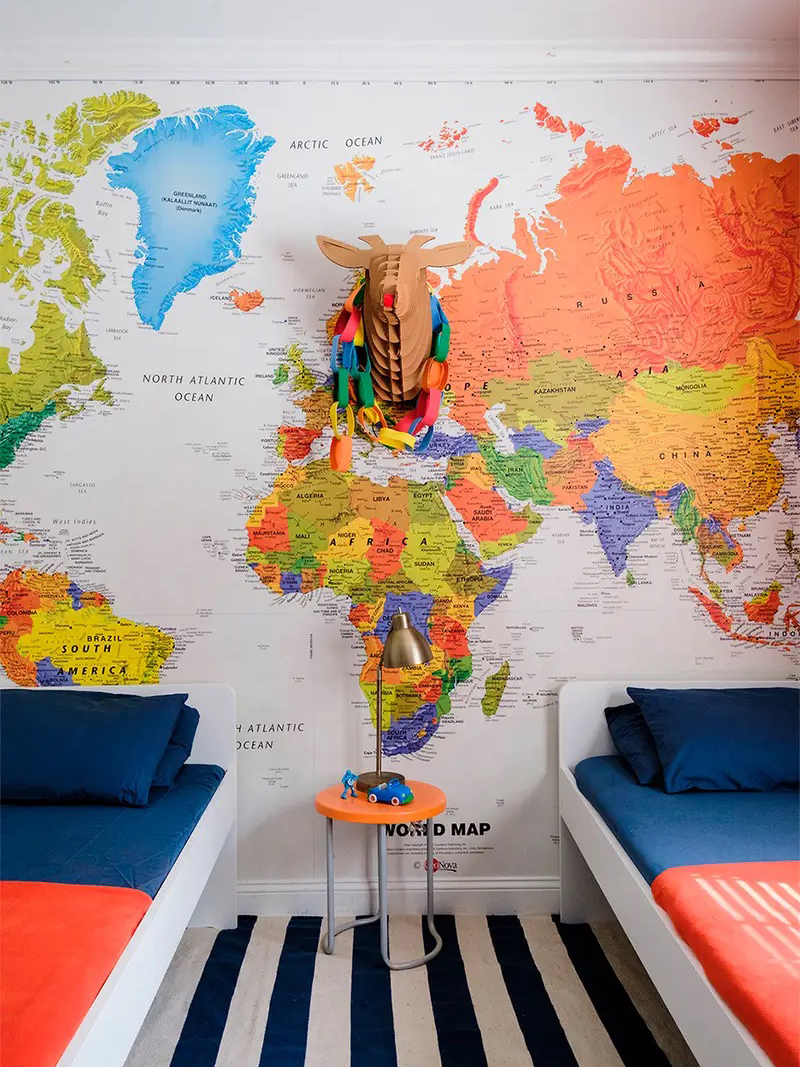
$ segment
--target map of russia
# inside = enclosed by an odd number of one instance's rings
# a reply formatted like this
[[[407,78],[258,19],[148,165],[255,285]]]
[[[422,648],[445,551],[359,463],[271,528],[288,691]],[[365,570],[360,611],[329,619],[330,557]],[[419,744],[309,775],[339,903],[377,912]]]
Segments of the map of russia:
[[[158,330],[178,294],[193,289],[204,277],[228,270],[239,258],[242,237],[251,222],[255,193],[252,180],[258,166],[275,141],[271,136],[257,137],[252,120],[242,108],[225,105],[201,109],[191,116],[163,118],[136,136],[133,151],[109,158],[109,182],[113,188],[131,190],[139,201],[139,219],[136,256],[140,260],[133,273],[132,284],[136,307],[143,322]]]

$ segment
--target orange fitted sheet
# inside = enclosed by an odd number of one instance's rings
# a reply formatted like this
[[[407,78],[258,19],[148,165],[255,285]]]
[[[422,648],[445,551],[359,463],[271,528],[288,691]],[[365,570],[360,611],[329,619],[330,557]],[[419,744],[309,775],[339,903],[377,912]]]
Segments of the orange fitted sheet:
[[[55,1067],[120,957],[152,901],[145,892],[126,888],[0,881],[0,1063],[5,1067]]]
[[[666,869],[652,882],[654,901],[667,912],[680,936],[689,945],[716,991],[749,1031],[777,1067],[797,1067],[800,1062],[800,862],[753,862],[717,864]]]

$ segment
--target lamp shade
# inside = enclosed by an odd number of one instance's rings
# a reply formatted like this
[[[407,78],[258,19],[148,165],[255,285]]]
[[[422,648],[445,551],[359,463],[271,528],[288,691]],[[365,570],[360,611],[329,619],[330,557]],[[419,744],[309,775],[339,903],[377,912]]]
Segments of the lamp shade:
[[[382,666],[389,668],[399,668],[415,666],[429,662],[433,659],[429,642],[411,624],[408,614],[404,612],[398,612],[392,617],[390,629],[385,642],[381,660]]]

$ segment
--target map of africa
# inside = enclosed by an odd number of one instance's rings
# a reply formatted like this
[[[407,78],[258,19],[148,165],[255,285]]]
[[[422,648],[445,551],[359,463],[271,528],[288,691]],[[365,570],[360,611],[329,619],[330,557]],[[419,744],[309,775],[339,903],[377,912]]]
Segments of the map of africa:
[[[788,89],[776,83],[641,85],[634,107],[620,85],[483,86],[288,86],[184,83],[98,87],[75,83],[0,85],[0,668],[20,685],[130,684],[202,678],[228,680],[239,693],[243,826],[263,826],[265,796],[274,796],[274,857],[249,844],[242,857],[244,877],[260,881],[292,860],[297,878],[311,877],[290,842],[314,829],[297,805],[319,785],[371,756],[376,712],[376,669],[392,613],[404,609],[432,644],[431,664],[384,675],[384,754],[413,775],[429,764],[463,818],[495,821],[495,841],[464,852],[464,869],[479,873],[488,853],[510,875],[552,868],[555,812],[545,758],[556,689],[569,677],[775,676],[796,674],[800,641],[799,485],[800,123]],[[350,472],[330,470],[331,325],[357,277],[322,260],[313,238],[320,232],[350,242],[370,231],[396,241],[415,233],[476,241],[476,253],[459,268],[428,272],[453,329],[443,413],[426,453],[400,456],[357,435]],[[530,774],[550,791],[541,835],[519,847]],[[491,753],[480,798],[466,790],[455,769],[474,751]],[[393,93],[405,104],[391,128],[384,120]]]

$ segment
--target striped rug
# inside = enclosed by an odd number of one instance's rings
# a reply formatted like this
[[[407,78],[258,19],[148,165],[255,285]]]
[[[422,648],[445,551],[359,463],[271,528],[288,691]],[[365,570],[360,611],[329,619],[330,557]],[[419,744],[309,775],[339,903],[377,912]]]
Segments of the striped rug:
[[[436,918],[445,948],[427,967],[390,973],[380,959],[377,923],[339,935],[333,957],[321,952],[322,921],[319,917],[264,918],[243,917],[232,931],[191,930],[186,934],[125,1067],[599,1067],[697,1067],[618,926],[565,926],[549,918],[506,916]],[[398,958],[417,957],[433,945],[420,917],[397,917],[390,919],[390,950]]]

